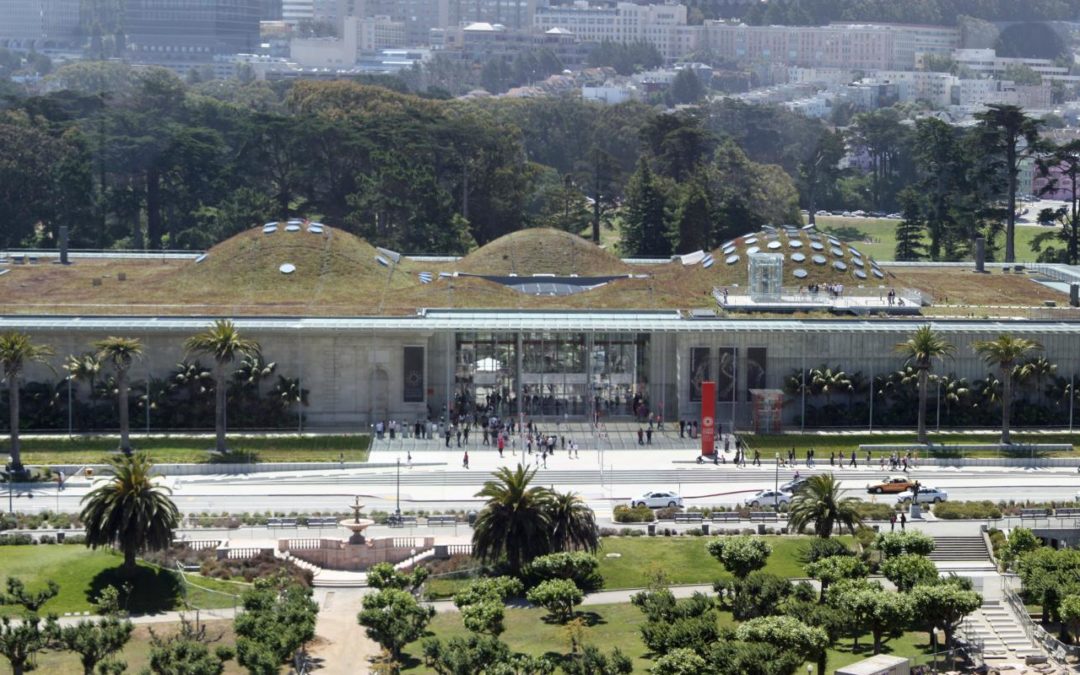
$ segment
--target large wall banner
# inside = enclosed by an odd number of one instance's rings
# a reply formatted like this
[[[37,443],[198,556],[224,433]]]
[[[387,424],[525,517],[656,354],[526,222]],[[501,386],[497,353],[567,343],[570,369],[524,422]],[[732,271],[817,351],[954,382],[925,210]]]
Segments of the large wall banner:
[[[711,379],[711,350],[707,347],[695,347],[690,349],[690,371],[689,386],[690,401],[695,402],[702,401],[702,383]]]
[[[403,369],[403,380],[404,402],[417,403],[425,401],[424,378],[424,347],[406,346],[404,350]]]
[[[766,388],[767,360],[767,349],[763,347],[752,347],[747,349],[746,369],[747,389],[746,400],[751,400],[749,390],[754,389],[762,389]]]
[[[716,380],[717,399],[721,402],[733,402],[735,398],[736,388],[737,349],[733,347],[722,347],[718,349],[719,365]]]

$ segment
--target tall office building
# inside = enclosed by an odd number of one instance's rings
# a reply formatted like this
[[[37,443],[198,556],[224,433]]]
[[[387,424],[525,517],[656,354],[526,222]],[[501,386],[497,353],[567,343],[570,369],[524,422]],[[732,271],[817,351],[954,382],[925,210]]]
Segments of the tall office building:
[[[39,48],[51,46],[70,46],[79,42],[79,20],[80,0],[0,0],[0,44],[17,48]]]
[[[136,62],[159,63],[181,67],[185,64],[212,61],[215,55],[243,53],[253,53],[259,47],[259,22],[264,3],[259,0],[127,0],[125,22],[127,31],[129,56]]]

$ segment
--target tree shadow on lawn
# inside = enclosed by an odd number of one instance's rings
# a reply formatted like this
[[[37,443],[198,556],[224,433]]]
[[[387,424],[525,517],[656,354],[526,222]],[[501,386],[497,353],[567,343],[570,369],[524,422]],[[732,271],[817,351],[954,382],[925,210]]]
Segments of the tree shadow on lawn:
[[[857,655],[873,656],[873,634],[867,633],[859,636],[858,646],[853,646],[853,639],[849,636],[843,637],[832,646],[832,651]],[[883,639],[880,654],[890,654],[894,653],[893,641],[901,639],[903,635],[885,635]],[[927,643],[915,643],[911,644],[922,654],[932,654],[931,644]]]
[[[209,464],[248,464],[258,462],[260,458],[259,453],[253,450],[232,450],[222,453],[212,450],[209,456]]]
[[[598,613],[591,611],[575,611],[571,619],[566,622],[560,621],[550,615],[546,615],[540,620],[549,625],[555,625],[564,626],[574,619],[581,619],[585,627],[593,627],[597,625],[607,624],[607,621]]]
[[[94,605],[99,599],[102,591],[109,586],[115,587],[119,592],[119,606],[134,614],[152,614],[182,608],[181,584],[176,575],[168,570],[140,565],[132,576],[125,575],[120,566],[104,570],[96,575],[91,581],[86,593],[86,600]]]

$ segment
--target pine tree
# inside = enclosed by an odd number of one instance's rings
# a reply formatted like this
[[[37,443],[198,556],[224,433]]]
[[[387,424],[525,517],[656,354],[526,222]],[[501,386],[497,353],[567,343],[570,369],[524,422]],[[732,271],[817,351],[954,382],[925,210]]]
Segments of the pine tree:
[[[710,198],[701,181],[696,177],[685,185],[680,198],[674,221],[673,234],[677,239],[677,252],[685,253],[708,248],[712,206]]]
[[[668,238],[667,227],[667,199],[661,186],[652,172],[645,158],[639,159],[635,173],[631,177],[626,189],[625,214],[623,224],[621,250],[624,255],[633,256],[666,256],[671,254],[671,243]]]
[[[903,220],[897,225],[896,236],[895,259],[899,261],[912,261],[925,259],[926,255],[923,237],[926,226],[920,195],[911,190],[906,190],[899,196],[903,207]]]

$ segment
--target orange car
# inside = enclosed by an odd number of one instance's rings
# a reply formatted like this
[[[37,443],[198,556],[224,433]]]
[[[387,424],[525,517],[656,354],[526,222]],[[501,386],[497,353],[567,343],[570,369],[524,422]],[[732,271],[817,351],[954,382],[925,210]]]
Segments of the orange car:
[[[897,493],[904,492],[913,488],[915,482],[904,476],[888,476],[881,482],[877,484],[867,485],[867,491],[872,494],[893,493]]]

